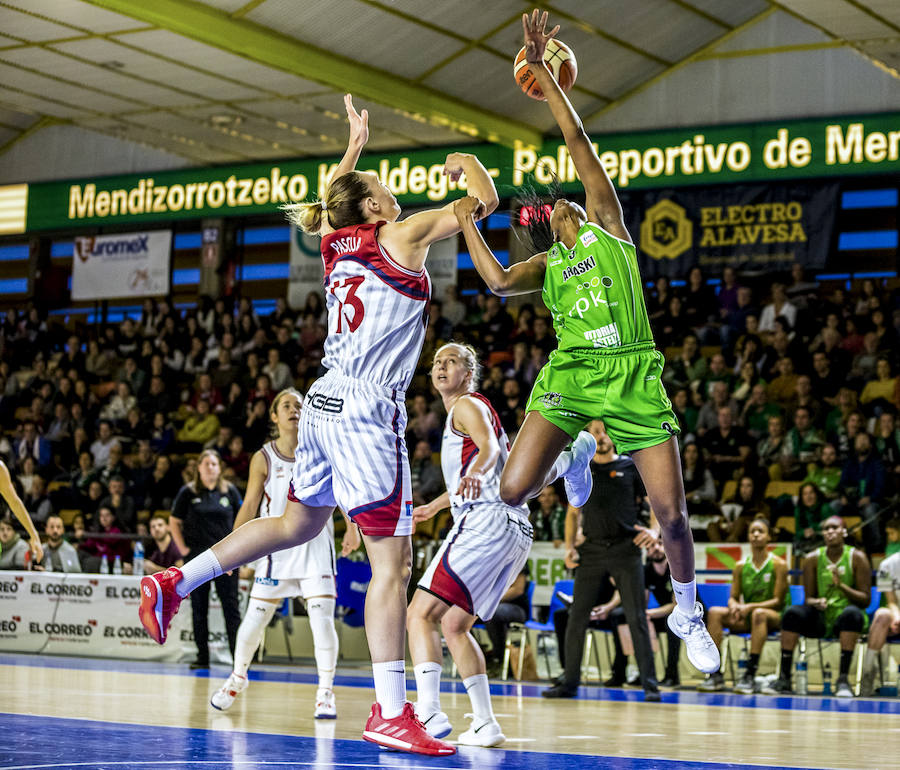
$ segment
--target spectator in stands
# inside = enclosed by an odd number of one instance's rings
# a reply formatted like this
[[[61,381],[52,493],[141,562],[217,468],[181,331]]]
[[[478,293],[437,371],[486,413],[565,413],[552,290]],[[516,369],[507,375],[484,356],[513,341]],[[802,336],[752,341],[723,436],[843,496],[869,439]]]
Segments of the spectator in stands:
[[[741,410],[752,394],[752,389],[758,384],[762,384],[763,382],[753,361],[747,360],[741,366],[737,374],[737,378],[734,384],[733,398]]]
[[[533,325],[534,329],[534,338],[532,344],[540,348],[545,355],[550,355],[548,354],[557,348],[557,341],[554,334],[552,333],[549,321],[546,316],[540,315],[536,315]]]
[[[21,570],[25,568],[25,561],[29,546],[19,535],[16,531],[11,517],[7,516],[0,520],[0,570]]]
[[[481,322],[481,346],[486,353],[505,349],[514,327],[513,319],[504,306],[500,297],[490,293],[486,298],[484,311]]]
[[[521,388],[517,380],[510,378],[504,380],[501,400],[497,405],[497,412],[501,422],[512,442],[524,418],[524,410],[526,399],[522,398]]]
[[[693,267],[689,273],[687,282],[683,292],[685,314],[691,327],[700,330],[698,336],[703,338],[705,344],[709,344],[710,326],[717,321],[717,304],[715,295],[711,287],[706,284],[701,268]]]
[[[738,338],[747,331],[747,319],[752,316],[759,317],[759,311],[753,300],[751,287],[741,286],[737,288],[736,307],[730,311],[726,318],[726,324],[722,328],[723,336],[722,340],[725,347],[730,349]]]
[[[784,464],[786,457],[787,440],[784,428],[784,420],[780,414],[774,414],[768,418],[768,429],[766,435],[756,443],[756,453],[760,467],[767,473],[767,480],[781,480],[784,475]]]
[[[722,515],[710,524],[708,532],[711,542],[741,542],[745,540],[751,523],[758,517],[764,518],[768,524],[770,517],[770,510],[763,497],[764,490],[759,488],[754,477],[750,475],[743,475],[739,480],[734,495],[721,505]]]
[[[122,530],[112,510],[107,506],[101,505],[97,511],[95,528],[85,533],[86,537],[79,549],[79,558],[86,572],[99,572],[105,554],[111,570],[114,564],[115,557],[119,556],[123,564],[131,559],[131,545],[129,540],[122,537]]]
[[[865,419],[861,411],[855,410],[849,413],[844,422],[838,424],[836,429],[829,437],[830,442],[835,445],[839,460],[843,463],[852,456],[857,435],[864,431]]]
[[[235,429],[242,427],[246,417],[247,400],[240,382],[232,381],[229,386],[226,398],[224,404],[224,409],[220,416],[220,421]]]
[[[781,283],[773,283],[771,289],[771,302],[764,307],[761,314],[759,328],[761,333],[769,333],[774,331],[774,322],[777,317],[784,316],[792,329],[796,326],[797,314],[797,309],[788,299],[785,285]]]
[[[862,384],[876,377],[877,362],[880,357],[878,350],[879,339],[873,331],[869,331],[863,337],[863,349],[853,357],[849,378],[854,382]]]
[[[243,425],[238,432],[243,436],[246,444],[252,446],[258,446],[265,442],[269,432],[268,413],[268,402],[263,396],[254,399],[248,407],[248,412]]]
[[[875,307],[870,314],[870,320],[875,334],[878,340],[877,345],[878,352],[890,355],[895,355],[897,351],[898,345],[897,332],[887,323],[884,312],[881,307]]]
[[[717,481],[722,482],[732,479],[748,462],[751,456],[751,440],[741,428],[734,426],[733,410],[727,405],[719,407],[717,414],[718,424],[716,428],[707,432],[700,441],[705,452],[708,466],[713,476]]]
[[[130,385],[128,381],[119,381],[116,385],[116,390],[106,405],[101,408],[100,415],[102,419],[110,421],[115,426],[119,426],[124,423],[126,417],[129,410],[137,404],[137,400],[132,393]]]
[[[149,486],[152,482],[155,459],[148,440],[140,440],[137,444],[137,450],[129,462],[128,483],[128,495],[134,500],[137,505],[145,499]]]
[[[712,474],[706,467],[705,459],[696,442],[688,440],[682,449],[682,465],[685,493],[689,515],[689,521],[695,540],[707,540],[707,527],[721,513],[715,503],[716,497],[716,490]]]
[[[410,473],[413,501],[414,506],[423,505],[439,496],[444,488],[443,474],[439,465],[433,461],[431,445],[425,440],[417,440],[410,463]]]
[[[218,417],[210,411],[210,403],[204,399],[200,399],[197,403],[195,414],[191,414],[185,421],[182,427],[175,435],[183,451],[199,451],[207,441],[211,440],[218,432],[220,423]]]
[[[223,406],[223,401],[221,392],[213,385],[211,376],[205,372],[198,375],[190,400],[191,407],[196,410],[200,401],[206,400],[212,412],[219,412]]]
[[[165,455],[161,455],[156,458],[151,480],[143,500],[138,500],[138,504],[141,508],[153,511],[170,508],[177,492],[181,485],[181,480],[178,474],[173,470],[171,459]]]
[[[85,357],[81,350],[81,339],[76,335],[72,335],[68,337],[63,354],[57,365],[58,369],[65,371],[73,369],[80,373],[85,370]]]
[[[48,427],[44,437],[51,445],[52,450],[61,453],[65,451],[64,443],[68,443],[71,438],[72,426],[69,414],[69,408],[63,401],[57,401],[54,407],[54,417]]]
[[[180,567],[184,563],[182,554],[175,543],[170,533],[167,519],[163,515],[153,514],[149,521],[149,531],[154,543],[154,550],[149,554],[149,558],[145,560],[144,570],[149,574],[167,569],[172,566]]]
[[[739,286],[735,269],[730,266],[726,266],[723,270],[722,277],[722,281],[718,289],[717,299],[719,310],[719,318],[723,321],[727,320],[728,315],[737,308],[737,294]]]
[[[50,442],[38,432],[36,423],[34,419],[28,419],[23,422],[21,430],[21,437],[13,444],[13,450],[17,466],[21,466],[26,457],[32,457],[39,467],[44,467],[49,465],[52,459],[52,452]]]
[[[654,330],[656,340],[660,347],[664,347],[677,344],[683,337],[690,327],[690,323],[683,309],[683,303],[681,297],[676,294],[669,297],[664,313],[655,321]]]
[[[696,439],[697,422],[699,415],[699,409],[694,405],[693,400],[698,400],[699,396],[694,391],[687,388],[679,388],[672,397],[672,405],[682,431],[678,436],[679,446],[683,447],[685,442]]]
[[[725,356],[721,353],[715,353],[710,357],[708,366],[703,378],[702,384],[697,388],[704,399],[713,397],[716,383],[724,382],[729,393],[734,379],[733,375],[727,366]]]
[[[826,500],[816,485],[810,482],[806,482],[801,485],[794,513],[795,525],[795,540],[798,548],[804,551],[809,550],[809,546],[821,536],[821,524],[833,514]]]
[[[290,367],[281,360],[279,348],[274,346],[269,348],[267,355],[267,363],[262,370],[268,376],[272,386],[276,392],[286,388],[292,386],[292,379]]]
[[[769,633],[780,628],[782,611],[788,594],[788,564],[768,550],[771,537],[768,521],[756,517],[749,526],[748,541],[751,547],[751,553],[735,565],[732,575],[730,596],[726,607],[709,607],[707,625],[717,647],[721,647],[724,629],[739,633],[751,633],[750,654],[747,667],[741,679],[735,685],[735,692],[746,694],[758,692],[755,682],[760,656]],[[722,671],[709,675],[697,689],[703,692],[721,691],[725,688]]]
[[[762,691],[767,694],[791,694],[791,673],[794,649],[800,635],[808,638],[839,637],[841,650],[839,676],[836,682],[836,697],[849,698],[853,696],[848,679],[850,664],[859,635],[864,632],[869,622],[864,610],[870,602],[871,568],[869,561],[861,551],[845,544],[846,532],[843,520],[838,516],[832,516],[823,523],[821,530],[826,544],[805,557],[803,561],[803,581],[806,599],[804,605],[788,607],[783,616],[781,640],[782,658],[779,679]]]
[[[105,487],[99,479],[100,478],[96,478],[88,484],[87,494],[81,501],[80,509],[85,516],[85,522],[88,527],[93,528],[95,524],[95,516],[101,500],[105,497],[107,492]]]
[[[45,478],[38,474],[36,474],[33,479],[30,490],[24,495],[23,499],[26,509],[30,515],[32,520],[37,524],[44,524],[53,512],[53,506],[47,492],[47,482]]]
[[[819,426],[823,425],[825,416],[822,403],[813,395],[811,379],[807,374],[799,374],[796,381],[795,394],[788,406],[788,412],[789,418],[793,420],[793,415],[797,408],[804,407],[809,411],[811,423],[815,426]]]
[[[147,375],[144,371],[138,368],[137,363],[134,356],[129,355],[125,360],[122,368],[118,374],[117,378],[118,382],[125,382],[130,386],[131,392],[136,397],[142,394]]]
[[[658,321],[665,313],[672,295],[670,283],[670,279],[666,276],[658,276],[655,281],[652,288],[646,292],[646,305],[648,314],[654,329],[656,329]]]
[[[149,428],[145,425],[141,411],[136,407],[132,407],[127,414],[124,423],[119,426],[118,431],[119,438],[131,451],[138,441],[148,438],[150,434]]]
[[[813,424],[809,406],[798,406],[794,411],[792,428],[788,431],[782,456],[783,478],[788,479],[800,479],[805,475],[807,465],[815,461],[818,453],[825,442],[824,436]]]
[[[228,451],[228,446],[234,434],[233,428],[229,425],[220,423],[220,427],[216,436],[208,441],[203,447],[203,449],[214,449],[222,458]]]
[[[113,426],[108,420],[104,419],[99,422],[97,432],[97,437],[90,447],[94,462],[95,468],[101,468],[107,464],[112,446],[118,443],[113,434]]]
[[[107,507],[113,512],[120,527],[126,532],[135,532],[137,523],[134,501],[125,492],[126,485],[124,477],[120,475],[111,476],[108,486],[108,493],[101,501],[99,507]]]
[[[815,485],[826,502],[830,501],[838,497],[841,474],[842,470],[838,463],[838,454],[833,444],[826,443],[822,447],[817,461],[807,466],[807,475],[803,480],[804,484],[808,482]]]
[[[718,412],[720,408],[728,408],[731,413],[733,423],[737,423],[739,411],[737,402],[730,396],[728,384],[721,379],[712,383],[710,400],[704,403],[699,410],[696,427],[697,434],[701,437],[718,426]]]
[[[884,465],[887,472],[893,473],[895,478],[900,475],[900,428],[898,428],[896,414],[893,407],[884,410],[878,418],[872,438],[875,450]]]
[[[778,360],[777,369],[778,375],[768,383],[767,394],[769,399],[783,409],[789,408],[796,391],[797,376],[792,359],[785,356]]]
[[[565,530],[566,512],[554,487],[548,485],[539,493],[537,497],[529,502],[531,514],[530,518],[534,529],[534,541],[552,541],[555,546],[559,546],[565,538]]]
[[[108,486],[112,478],[116,476],[123,476],[127,475],[127,467],[124,462],[124,453],[120,443],[116,440],[111,447],[107,461],[99,470],[98,477],[104,486]]]
[[[168,420],[166,413],[159,411],[153,415],[150,431],[150,446],[155,453],[165,453],[170,449],[175,440],[175,431],[173,426]]]
[[[812,357],[813,371],[810,375],[813,392],[826,403],[834,407],[838,402],[837,397],[845,376],[846,370],[842,373],[834,369],[833,364],[826,352],[821,349],[814,352]]]
[[[76,548],[65,540],[65,528],[62,518],[56,514],[51,514],[46,521],[45,528],[46,539],[43,546],[43,558],[39,565],[35,565],[36,570],[55,572],[77,573],[82,571]]]
[[[412,398],[409,409],[409,416],[407,430],[407,437],[408,443],[414,446],[420,441],[428,442],[431,452],[440,451],[441,435],[441,425],[437,414],[430,408],[428,399],[424,393],[416,393]]]
[[[707,372],[707,362],[700,352],[699,340],[696,334],[689,332],[683,336],[680,351],[676,357],[666,361],[666,366],[663,373],[663,381],[667,386],[679,388],[692,386],[704,379]]]
[[[872,417],[877,417],[887,408],[893,408],[893,402],[898,380],[892,373],[890,361],[886,356],[879,356],[876,365],[876,377],[866,382],[859,399],[867,416]]]
[[[267,405],[275,397],[275,391],[273,391],[269,375],[264,373],[260,373],[251,384],[248,393],[248,401],[252,402],[262,398]]]
[[[856,436],[854,444],[855,454],[844,463],[839,486],[840,497],[831,504],[832,509],[844,516],[854,514],[863,517],[864,522],[863,531],[866,547],[869,552],[878,551],[882,543],[878,513],[884,502],[885,486],[886,481],[884,465],[873,450],[870,436],[865,432]]]

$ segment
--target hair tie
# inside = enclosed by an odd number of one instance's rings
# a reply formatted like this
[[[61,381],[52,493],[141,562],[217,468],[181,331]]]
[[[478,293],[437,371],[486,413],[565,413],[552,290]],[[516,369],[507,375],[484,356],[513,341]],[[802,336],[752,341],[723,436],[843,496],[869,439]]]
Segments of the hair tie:
[[[327,207],[326,203],[323,199],[319,204],[323,212],[327,211]]]

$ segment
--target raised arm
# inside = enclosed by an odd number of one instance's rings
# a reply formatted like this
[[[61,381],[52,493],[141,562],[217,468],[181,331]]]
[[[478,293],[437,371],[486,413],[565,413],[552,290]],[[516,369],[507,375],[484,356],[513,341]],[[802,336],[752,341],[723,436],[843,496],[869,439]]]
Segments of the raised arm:
[[[257,516],[262,499],[268,470],[267,462],[264,454],[261,450],[254,453],[249,468],[247,486],[243,501],[234,521],[233,529],[235,530]]]
[[[8,469],[4,463],[0,461],[0,495],[5,501],[16,518],[27,532],[32,553],[35,563],[43,560],[43,551],[39,535],[24,504],[17,494]]]
[[[335,179],[344,174],[354,170],[364,147],[368,140],[368,112],[365,108],[358,114],[352,103],[352,97],[350,93],[344,95],[344,102],[350,127],[350,133],[347,150],[335,170],[331,178]]]
[[[543,285],[546,266],[546,252],[542,252],[525,261],[506,267],[501,265],[486,243],[481,233],[475,224],[482,205],[480,201],[471,196],[457,200],[454,204],[455,217],[461,229],[475,268],[491,292],[499,296],[509,296],[539,291]]]
[[[527,62],[544,94],[554,118],[562,131],[563,137],[586,193],[586,208],[589,219],[598,221],[607,231],[620,238],[630,241],[630,237],[624,225],[622,210],[613,184],[600,161],[584,129],[582,121],[544,62],[543,57],[548,42],[555,36],[559,29],[558,25],[545,34],[548,12],[541,14],[536,8],[531,15],[523,14],[523,24]]]
[[[455,214],[453,202],[440,208],[419,212],[399,222],[388,224],[383,227],[378,239],[397,260],[410,269],[419,270],[424,264],[429,246],[435,242],[454,235],[460,231],[460,224]],[[499,200],[494,183],[490,175],[476,156],[464,153],[452,153],[445,159],[444,174],[455,180],[464,174],[466,176],[468,193],[483,203],[477,212],[477,219],[484,218],[497,208]]]

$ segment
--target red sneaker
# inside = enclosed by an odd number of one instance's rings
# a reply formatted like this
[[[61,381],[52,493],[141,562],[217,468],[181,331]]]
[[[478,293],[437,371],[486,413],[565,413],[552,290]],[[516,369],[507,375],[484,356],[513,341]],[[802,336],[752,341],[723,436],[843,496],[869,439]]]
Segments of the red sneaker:
[[[175,587],[182,577],[182,573],[179,569],[172,567],[162,572],[143,577],[141,581],[141,602],[139,610],[139,617],[143,626],[151,637],[159,644],[165,644],[167,630],[172,618],[178,611],[182,598],[176,592]]]
[[[381,707],[379,703],[374,704],[363,734],[363,739],[389,749],[433,756],[445,756],[455,754],[457,747],[428,735],[424,726],[417,718],[412,704],[407,702],[399,716],[389,719],[384,719],[381,714]]]

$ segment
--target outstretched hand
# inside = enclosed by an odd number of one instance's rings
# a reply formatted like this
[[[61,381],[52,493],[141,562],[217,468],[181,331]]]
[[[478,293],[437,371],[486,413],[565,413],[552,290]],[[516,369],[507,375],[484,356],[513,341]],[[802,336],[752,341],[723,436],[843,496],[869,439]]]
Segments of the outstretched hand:
[[[530,17],[527,13],[523,14],[524,45],[527,62],[534,64],[542,62],[547,43],[558,33],[560,28],[557,24],[549,33],[544,33],[548,17],[546,10],[542,14],[535,8]]]
[[[485,207],[483,202],[477,198],[472,196],[466,196],[453,202],[453,211],[460,225],[471,216],[477,221],[483,217],[485,212]]]
[[[361,114],[357,112],[352,103],[352,97],[349,93],[344,95],[344,102],[350,127],[350,144],[355,144],[361,146],[365,145],[368,140],[368,111],[364,108]]]

